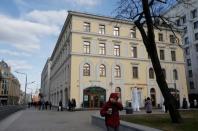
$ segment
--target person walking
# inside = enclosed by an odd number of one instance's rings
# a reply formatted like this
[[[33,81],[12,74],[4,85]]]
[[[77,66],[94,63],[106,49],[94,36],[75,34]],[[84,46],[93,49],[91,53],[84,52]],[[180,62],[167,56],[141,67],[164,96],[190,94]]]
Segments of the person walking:
[[[50,110],[51,110],[52,104],[50,100],[49,105]]]
[[[70,99],[68,101],[68,110],[71,111],[72,105],[72,103]]]
[[[146,104],[145,102],[146,113],[152,113],[152,103],[150,97],[147,97]]]
[[[76,106],[76,100],[74,99],[72,99],[72,111],[74,111]]]
[[[62,111],[63,109],[62,108],[63,104],[62,106],[62,101],[60,99],[59,104],[58,111]]]
[[[103,106],[100,111],[101,116],[104,117],[105,117],[105,122],[107,129],[107,131],[119,131],[120,119],[119,115],[119,111],[123,110],[123,106],[120,101],[119,98],[118,94],[116,93],[111,93],[110,97],[109,98],[108,102],[106,102]]]
[[[45,108],[47,111],[48,107],[49,104],[47,100],[45,103]]]

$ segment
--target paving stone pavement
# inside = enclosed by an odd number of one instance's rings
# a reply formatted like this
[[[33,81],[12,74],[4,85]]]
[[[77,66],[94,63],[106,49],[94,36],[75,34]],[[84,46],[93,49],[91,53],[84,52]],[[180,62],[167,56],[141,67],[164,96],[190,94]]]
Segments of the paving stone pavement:
[[[0,131],[103,131],[102,129],[91,124],[91,115],[99,111],[83,111],[69,112],[65,111],[63,112],[53,111],[55,110],[49,111],[40,111],[32,109],[26,109],[13,114],[0,122]]]

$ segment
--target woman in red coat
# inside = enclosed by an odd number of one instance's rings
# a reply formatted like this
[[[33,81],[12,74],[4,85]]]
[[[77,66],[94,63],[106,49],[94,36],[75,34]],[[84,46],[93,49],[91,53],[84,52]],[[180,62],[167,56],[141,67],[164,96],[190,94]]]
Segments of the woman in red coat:
[[[105,122],[107,129],[107,131],[118,131],[119,129],[120,122],[119,111],[123,110],[123,107],[120,101],[119,102],[119,97],[118,93],[111,93],[110,98],[109,96],[109,101],[106,103],[104,105],[100,111],[101,116],[105,117]]]

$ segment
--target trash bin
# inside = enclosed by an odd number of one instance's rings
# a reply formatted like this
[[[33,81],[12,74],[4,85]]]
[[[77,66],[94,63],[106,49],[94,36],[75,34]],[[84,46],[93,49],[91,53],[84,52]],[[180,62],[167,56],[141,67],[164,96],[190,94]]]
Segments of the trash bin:
[[[126,104],[126,114],[133,114],[132,101],[127,101]]]

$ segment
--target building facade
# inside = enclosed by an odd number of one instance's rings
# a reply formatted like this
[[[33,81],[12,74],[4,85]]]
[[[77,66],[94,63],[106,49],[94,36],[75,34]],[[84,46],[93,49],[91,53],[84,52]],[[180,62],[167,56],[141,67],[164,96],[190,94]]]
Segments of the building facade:
[[[198,1],[196,0],[188,0],[189,4],[185,4],[181,3],[177,4],[171,8],[170,9],[170,10],[166,12],[166,15],[171,17],[174,22],[175,22],[177,27],[183,29],[183,36],[182,34],[183,45],[185,57],[186,65],[187,82],[189,93],[189,97],[193,102],[194,98],[198,99],[198,65],[197,67],[198,63]]]
[[[11,72],[11,70],[7,63],[3,61],[1,61],[0,64],[0,72],[1,76],[0,85],[0,105],[14,104],[18,104],[20,95],[20,84],[18,80]]]
[[[50,88],[50,73],[51,63],[50,58],[48,58],[43,70],[41,76],[41,87],[40,92],[42,95],[45,101],[49,101],[50,100],[50,96],[49,92]]]
[[[144,107],[144,99],[151,96],[153,106],[161,106],[164,100],[156,82],[154,71],[150,60],[145,48],[139,31],[135,29],[133,23],[125,21],[117,21],[113,18],[89,14],[77,12],[69,11],[68,15],[57,42],[54,50],[51,56],[50,90],[50,99],[53,105],[58,105],[59,100],[63,100],[63,105],[67,105],[68,99],[76,98],[77,108],[95,108],[100,107],[104,102],[108,100],[110,93],[115,92],[120,92],[122,102],[125,106],[127,101],[133,101],[134,99],[138,99],[139,107]],[[185,66],[182,49],[174,42],[176,42],[171,32],[165,28],[161,31],[155,29],[157,47],[160,59],[167,82],[170,89],[180,100],[181,103],[184,97],[188,97],[185,72]],[[134,98],[134,91],[137,90],[137,97],[138,98]],[[175,34],[180,38],[179,32]]]

